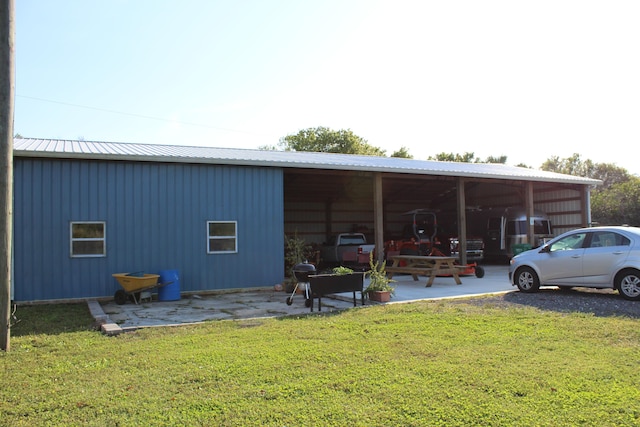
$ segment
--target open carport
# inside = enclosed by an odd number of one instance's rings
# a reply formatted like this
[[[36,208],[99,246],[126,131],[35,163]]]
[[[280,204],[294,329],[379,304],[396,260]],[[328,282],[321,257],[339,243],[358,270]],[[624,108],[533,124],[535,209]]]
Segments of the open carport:
[[[466,236],[469,223],[467,212],[477,209],[505,208],[512,206],[524,207],[533,216],[534,209],[544,211],[552,218],[553,232],[559,234],[570,229],[589,225],[590,220],[589,203],[589,189],[598,181],[499,164],[475,164],[440,162],[419,162],[403,159],[370,159],[368,165],[343,165],[320,162],[324,157],[316,153],[318,162],[314,167],[284,169],[284,187],[285,233],[299,237],[312,244],[322,244],[334,233],[364,232],[377,247],[383,247],[383,242],[399,235],[409,219],[403,213],[420,208],[432,210],[438,214],[438,224],[459,236]],[[533,224],[528,232],[533,234]]]

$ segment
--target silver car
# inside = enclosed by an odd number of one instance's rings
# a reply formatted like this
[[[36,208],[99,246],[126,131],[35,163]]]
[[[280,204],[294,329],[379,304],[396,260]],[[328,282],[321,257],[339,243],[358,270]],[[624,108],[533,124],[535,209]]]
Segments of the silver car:
[[[640,228],[634,227],[611,226],[577,229],[563,234],[553,239],[541,247],[524,252],[511,258],[509,272],[509,281],[523,292],[536,292],[540,286],[553,285],[563,288],[581,287],[617,289],[622,297],[629,300],[640,300]]]

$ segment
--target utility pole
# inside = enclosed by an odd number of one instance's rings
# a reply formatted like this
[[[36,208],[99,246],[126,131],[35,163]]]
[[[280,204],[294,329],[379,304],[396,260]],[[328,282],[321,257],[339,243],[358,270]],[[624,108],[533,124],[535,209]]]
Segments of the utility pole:
[[[14,66],[15,52],[14,54],[15,38],[14,17],[15,5],[14,0],[0,0],[0,162],[0,350],[10,351],[11,286],[12,240],[13,181],[13,134],[15,73]]]

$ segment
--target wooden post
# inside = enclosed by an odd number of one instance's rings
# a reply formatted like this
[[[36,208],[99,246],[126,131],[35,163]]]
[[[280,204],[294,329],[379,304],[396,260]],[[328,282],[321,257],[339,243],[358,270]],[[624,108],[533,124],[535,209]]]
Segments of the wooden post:
[[[13,200],[13,121],[15,72],[14,67],[14,12],[15,8],[14,0],[2,0],[0,6],[0,211],[0,349],[8,352],[10,348],[11,283],[12,214]]]
[[[374,218],[374,235],[376,260],[380,262],[384,261],[384,229],[383,206],[382,175],[379,171],[373,174]]]
[[[533,183],[529,181],[525,183],[525,201],[527,224],[527,239],[528,243],[534,247],[536,246],[535,238],[534,219],[533,221],[534,213]]]
[[[465,182],[464,178],[458,178],[457,187],[457,193],[458,197],[457,202],[458,210],[457,214],[458,220],[459,251],[460,255],[460,261],[461,265],[467,265],[467,238],[466,215],[466,205]]]

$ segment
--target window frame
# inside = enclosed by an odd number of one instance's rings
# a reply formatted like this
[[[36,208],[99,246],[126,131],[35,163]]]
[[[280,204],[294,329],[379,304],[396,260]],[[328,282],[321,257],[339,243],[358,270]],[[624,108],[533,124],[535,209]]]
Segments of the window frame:
[[[207,248],[207,254],[229,254],[238,253],[238,221],[234,220],[209,220],[206,222]],[[234,235],[226,235],[212,236],[210,233],[210,228],[211,224],[233,224],[234,228]],[[224,240],[227,239],[233,239],[234,245],[234,250],[211,250],[211,244],[212,240]]]
[[[629,238],[620,233],[613,231],[603,230],[605,231],[597,231],[593,232],[591,240],[589,244],[589,248],[602,248],[621,247],[630,246],[631,243]],[[600,244],[596,244],[597,241]]]
[[[70,241],[69,252],[71,258],[90,258],[107,257],[107,245],[106,241],[107,229],[106,221],[70,221],[69,232]],[[98,224],[102,226],[103,233],[102,237],[81,237],[83,238],[74,237],[74,225],[81,225],[83,224]],[[80,254],[74,253],[74,242],[102,242],[102,253]]]

